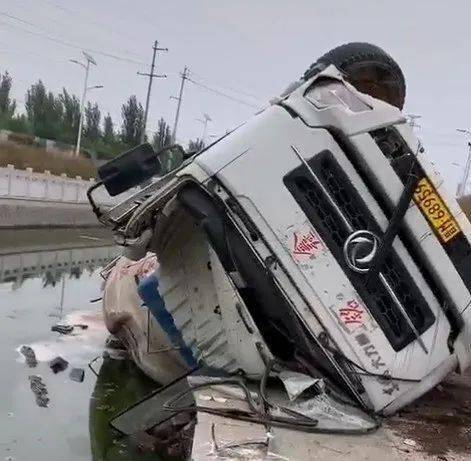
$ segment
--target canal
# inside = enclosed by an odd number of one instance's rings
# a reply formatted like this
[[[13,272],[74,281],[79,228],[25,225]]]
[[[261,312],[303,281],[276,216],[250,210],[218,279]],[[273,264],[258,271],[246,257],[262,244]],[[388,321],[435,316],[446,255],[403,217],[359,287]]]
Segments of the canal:
[[[111,430],[108,423],[113,416],[150,392],[156,385],[144,376],[129,360],[107,354],[103,357],[107,335],[102,319],[100,302],[102,281],[99,270],[114,259],[119,252],[104,229],[59,229],[55,230],[16,230],[0,231],[0,377],[0,446],[4,460],[10,461],[35,459],[52,461],[162,459],[155,454],[142,453],[130,442]],[[48,407],[38,406],[30,384],[30,376],[39,376],[47,389]],[[59,355],[69,363],[67,369],[56,374],[49,368],[49,362]],[[20,351],[23,346],[30,346],[35,353],[38,364],[34,367],[29,367]],[[77,325],[68,335],[50,331],[55,324]],[[73,381],[69,376],[72,368],[82,368],[85,372],[84,382]],[[95,359],[93,365],[97,377],[88,366]]]

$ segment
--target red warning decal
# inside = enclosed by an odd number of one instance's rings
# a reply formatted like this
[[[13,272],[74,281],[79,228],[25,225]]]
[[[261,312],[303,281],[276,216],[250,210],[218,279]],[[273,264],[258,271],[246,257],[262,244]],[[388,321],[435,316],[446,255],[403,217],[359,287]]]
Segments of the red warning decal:
[[[344,307],[339,310],[339,314],[340,318],[349,331],[352,331],[359,327],[363,326],[366,320],[366,316],[364,308],[356,300],[352,299],[353,300],[348,301],[345,307]]]
[[[295,260],[299,262],[308,259],[314,258],[321,252],[325,250],[324,244],[317,235],[312,228],[308,227],[307,228],[299,231],[294,232],[293,236],[293,240],[292,253]]]

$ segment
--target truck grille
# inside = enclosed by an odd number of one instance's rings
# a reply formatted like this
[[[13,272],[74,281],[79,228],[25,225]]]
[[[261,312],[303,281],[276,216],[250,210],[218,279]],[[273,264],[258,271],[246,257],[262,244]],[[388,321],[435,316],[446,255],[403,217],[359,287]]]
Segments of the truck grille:
[[[326,193],[331,197],[355,230],[368,230],[381,237],[382,231],[372,214],[347,176],[330,151],[324,151],[311,159],[308,164],[324,187],[324,189],[317,184],[306,167],[300,166],[284,177],[284,183],[347,275],[395,350],[400,351],[415,339],[415,335],[389,293],[378,278],[366,284],[367,275],[354,272],[346,264],[343,254],[343,245],[351,232],[340,219]],[[435,321],[434,315],[396,252],[391,250],[380,269],[398,299],[408,314],[416,330],[422,335]]]

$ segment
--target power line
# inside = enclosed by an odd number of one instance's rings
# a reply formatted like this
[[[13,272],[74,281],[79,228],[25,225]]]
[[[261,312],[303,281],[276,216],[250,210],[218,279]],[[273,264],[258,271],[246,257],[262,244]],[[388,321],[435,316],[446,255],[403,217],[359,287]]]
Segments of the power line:
[[[51,23],[56,24],[62,27],[64,26],[64,21],[59,21],[55,19],[50,17],[48,14],[47,21]],[[26,19],[18,18],[20,19],[26,23],[36,28],[38,28],[44,31],[48,32],[50,30],[43,27],[39,26],[38,25],[25,20]],[[35,14],[35,19],[39,19],[43,17],[44,16],[42,16]],[[18,1],[20,0],[16,0]]]
[[[197,82],[192,79],[188,77],[186,79],[195,85],[200,87],[206,90],[214,93],[233,101],[258,110],[262,109],[262,107],[260,106],[256,106],[252,104],[242,100],[229,95],[218,90],[210,87],[199,82]]]
[[[33,27],[38,28],[36,25],[30,22],[25,20],[18,17],[5,12],[0,12],[0,15],[3,16],[8,17],[6,18],[12,19]]]
[[[251,93],[241,90],[235,88],[230,86],[225,85],[223,86],[218,84],[214,82],[208,82],[214,86],[234,92],[239,94],[245,96],[252,98],[260,102],[262,102],[262,100],[257,96]],[[201,78],[202,79],[207,81],[208,79],[200,74],[193,71],[192,70],[191,74]]]
[[[18,48],[12,48],[12,45],[4,42],[0,41],[0,44],[6,46],[7,48],[0,51],[4,53],[16,55],[20,54],[37,57],[42,60],[46,59],[52,62],[64,64],[68,61],[56,59],[44,54],[39,53]]]
[[[0,21],[0,25],[1,24],[20,30],[24,32],[58,44],[71,48],[80,50],[84,49],[93,53],[119,61],[132,64],[143,65],[147,65],[143,62],[124,57],[111,53],[83,46],[67,41],[58,38],[44,33],[29,30],[21,27],[17,25],[6,22]]]
[[[4,23],[5,25],[16,28],[26,33],[75,49],[85,49],[96,54],[111,58],[117,60],[133,64],[145,65],[145,63],[111,53],[84,47],[68,41],[47,34],[28,30],[8,23]],[[238,103],[257,109],[260,109],[261,107],[242,100],[233,96],[227,94],[219,90],[202,83],[191,80],[194,84],[214,93]],[[215,85],[221,88],[261,101],[258,97],[248,92],[227,86]],[[9,18],[36,28],[42,30],[42,28],[34,24],[19,17],[3,12],[1,14]],[[47,0],[42,0],[52,6],[71,14],[76,14],[76,12],[54,2]],[[201,77],[199,78],[205,78],[197,73],[192,73]]]
[[[127,34],[117,30],[105,22],[95,20],[90,16],[83,13],[79,11],[73,10],[69,8],[50,0],[41,0],[49,5],[66,13],[73,16],[75,21],[79,17],[83,18],[87,23],[98,27],[101,29],[105,29],[109,32],[118,35],[122,38],[124,34],[130,39],[134,41],[135,37],[131,37]],[[126,53],[143,59],[142,55],[126,49],[121,50]]]

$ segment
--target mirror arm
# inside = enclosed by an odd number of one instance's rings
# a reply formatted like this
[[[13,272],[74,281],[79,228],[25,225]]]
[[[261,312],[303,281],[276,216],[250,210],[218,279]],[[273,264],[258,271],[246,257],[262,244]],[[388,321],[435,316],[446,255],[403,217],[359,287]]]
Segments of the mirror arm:
[[[92,192],[98,188],[99,187],[103,185],[103,181],[100,180],[95,183],[91,186],[89,188],[87,191],[87,197],[92,208],[92,210],[96,216],[98,221],[103,214],[103,213],[100,208],[95,202],[92,196]]]

